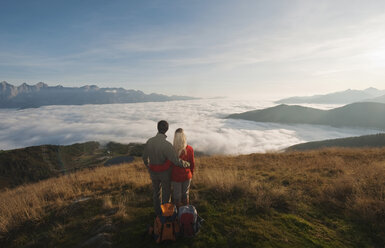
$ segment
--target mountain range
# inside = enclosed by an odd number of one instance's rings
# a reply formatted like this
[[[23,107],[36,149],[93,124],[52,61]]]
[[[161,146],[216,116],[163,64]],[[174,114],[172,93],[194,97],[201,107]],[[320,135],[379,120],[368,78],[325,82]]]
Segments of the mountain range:
[[[41,82],[35,85],[29,85],[25,83],[19,86],[14,86],[4,81],[0,83],[0,108],[30,108],[51,105],[72,105],[95,104],[129,103],[142,102],[157,102],[179,100],[187,100],[196,99],[196,98],[184,96],[168,96],[160,94],[146,94],[138,90],[128,90],[121,88],[100,88],[95,85],[88,85],[81,87],[64,87],[60,85],[56,86],[49,86],[46,84]]]
[[[260,122],[290,123],[305,124],[326,125],[338,127],[361,127],[385,130],[385,104],[382,103],[366,102],[354,103],[346,105],[345,106],[329,110],[323,110],[295,105],[288,105],[282,104],[274,107],[258,110],[248,111],[243,113],[230,115],[226,118],[242,119]]]
[[[378,102],[385,103],[385,90],[379,90],[375,88],[368,88],[364,90],[353,90],[349,89],[347,90],[323,95],[305,96],[299,96],[287,98],[282,99],[275,102],[281,104],[298,104],[302,103],[325,104],[347,104],[355,102]]]

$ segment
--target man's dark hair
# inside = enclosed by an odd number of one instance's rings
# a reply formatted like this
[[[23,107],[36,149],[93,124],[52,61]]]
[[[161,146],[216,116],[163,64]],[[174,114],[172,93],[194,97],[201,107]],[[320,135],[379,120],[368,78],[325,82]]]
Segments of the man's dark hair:
[[[159,133],[165,134],[168,130],[169,126],[167,122],[168,121],[162,120],[158,122],[157,126]]]

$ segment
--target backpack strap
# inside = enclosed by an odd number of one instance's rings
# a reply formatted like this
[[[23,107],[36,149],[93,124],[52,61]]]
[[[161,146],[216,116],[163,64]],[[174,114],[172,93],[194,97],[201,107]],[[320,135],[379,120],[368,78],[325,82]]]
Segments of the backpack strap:
[[[159,241],[161,242],[163,238],[163,237],[164,223],[162,223],[160,235]]]
[[[172,224],[173,234],[175,237],[175,222],[173,220]]]

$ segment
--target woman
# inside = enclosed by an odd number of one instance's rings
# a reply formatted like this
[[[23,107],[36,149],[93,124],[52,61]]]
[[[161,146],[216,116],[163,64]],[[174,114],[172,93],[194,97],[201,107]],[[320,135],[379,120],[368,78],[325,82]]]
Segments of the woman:
[[[178,207],[184,205],[189,205],[189,190],[194,170],[195,165],[194,160],[194,155],[193,148],[187,144],[186,137],[182,128],[178,128],[175,132],[174,138],[173,145],[180,159],[190,162],[190,168],[184,168],[172,165],[172,169],[171,182],[173,189],[173,198],[174,204]]]

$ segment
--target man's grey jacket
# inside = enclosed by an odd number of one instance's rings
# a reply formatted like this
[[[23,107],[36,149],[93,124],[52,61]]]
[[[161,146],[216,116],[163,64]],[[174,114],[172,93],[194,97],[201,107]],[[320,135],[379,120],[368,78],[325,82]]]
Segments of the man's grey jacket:
[[[149,169],[154,168],[157,166],[163,166],[167,160],[171,161],[175,165],[180,167],[187,168],[190,166],[189,162],[179,159],[174,148],[171,143],[166,140],[166,135],[161,133],[157,133],[157,135],[149,139],[146,143],[144,151],[142,157],[144,163]]]

